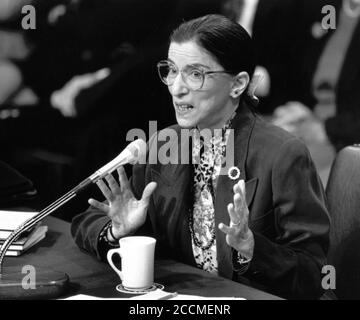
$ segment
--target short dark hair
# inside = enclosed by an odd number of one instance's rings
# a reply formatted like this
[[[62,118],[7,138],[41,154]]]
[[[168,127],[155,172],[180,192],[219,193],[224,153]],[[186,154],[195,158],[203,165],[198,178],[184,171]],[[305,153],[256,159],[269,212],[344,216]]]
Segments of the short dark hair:
[[[255,53],[252,39],[245,29],[237,23],[221,15],[211,14],[182,23],[178,28],[174,30],[170,38],[170,42],[181,43],[194,40],[200,46],[210,53],[224,69],[234,74],[234,75],[242,71],[246,71],[251,78],[255,69]]]

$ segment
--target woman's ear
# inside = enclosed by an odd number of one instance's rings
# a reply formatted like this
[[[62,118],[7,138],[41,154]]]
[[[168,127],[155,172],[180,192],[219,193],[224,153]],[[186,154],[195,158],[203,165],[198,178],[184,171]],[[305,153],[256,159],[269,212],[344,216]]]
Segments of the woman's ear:
[[[235,99],[240,97],[241,95],[246,89],[249,83],[250,79],[249,75],[247,72],[243,71],[236,75],[230,92],[230,96]]]

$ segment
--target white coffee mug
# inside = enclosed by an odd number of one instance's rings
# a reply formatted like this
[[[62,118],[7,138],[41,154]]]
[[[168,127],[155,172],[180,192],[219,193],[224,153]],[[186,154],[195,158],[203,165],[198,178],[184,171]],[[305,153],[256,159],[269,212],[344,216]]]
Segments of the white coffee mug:
[[[107,259],[110,265],[119,276],[122,282],[123,287],[128,289],[139,290],[151,287],[154,283],[154,255],[156,239],[150,237],[138,236],[133,236],[120,239],[119,242],[120,248],[110,249],[107,254]],[[120,255],[121,259],[121,270],[116,267],[112,261],[112,257],[115,253]]]

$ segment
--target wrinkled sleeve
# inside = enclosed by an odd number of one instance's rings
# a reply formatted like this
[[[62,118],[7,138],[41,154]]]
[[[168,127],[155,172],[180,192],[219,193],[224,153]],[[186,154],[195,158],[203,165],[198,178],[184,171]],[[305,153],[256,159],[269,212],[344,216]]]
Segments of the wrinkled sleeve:
[[[76,244],[82,249],[96,256],[100,260],[104,260],[104,257],[107,251],[101,244],[99,241],[99,237],[101,232],[107,225],[110,221],[110,219],[107,215],[96,209],[90,206],[86,211],[74,217],[72,221],[71,228],[71,233],[73,237]]]

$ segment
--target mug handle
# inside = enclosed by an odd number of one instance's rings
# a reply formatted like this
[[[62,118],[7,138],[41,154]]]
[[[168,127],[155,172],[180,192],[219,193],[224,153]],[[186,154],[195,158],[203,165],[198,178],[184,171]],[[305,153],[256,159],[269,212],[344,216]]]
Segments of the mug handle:
[[[119,254],[120,257],[122,257],[121,250],[121,248],[113,248],[115,249],[110,249],[107,253],[107,259],[109,263],[112,268],[119,276],[122,281],[123,281],[123,277],[122,270],[118,269],[114,264],[112,260],[113,253],[114,254]]]

